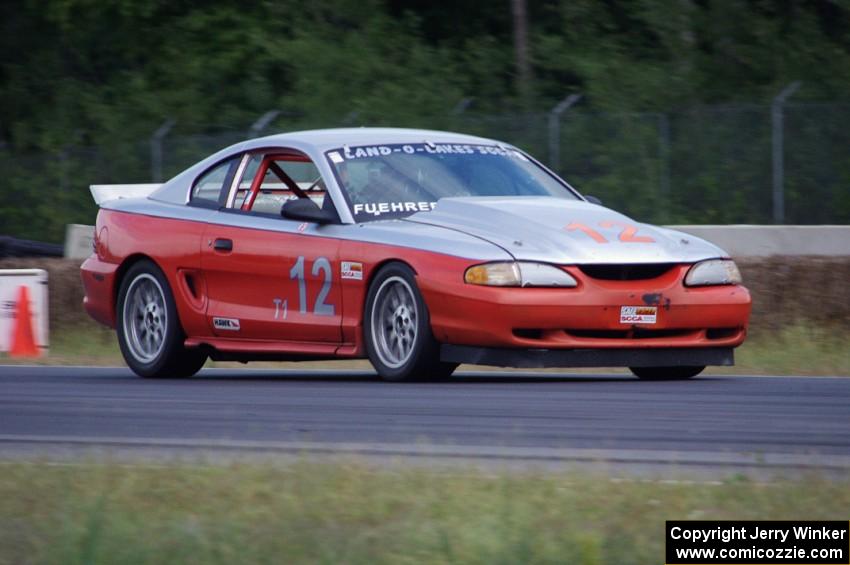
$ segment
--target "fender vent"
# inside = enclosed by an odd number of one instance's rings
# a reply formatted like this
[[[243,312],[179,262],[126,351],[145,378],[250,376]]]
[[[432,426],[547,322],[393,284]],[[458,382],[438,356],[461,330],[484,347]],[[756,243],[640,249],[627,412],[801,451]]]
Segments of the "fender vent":
[[[612,265],[581,265],[577,267],[585,274],[592,279],[606,280],[627,281],[655,279],[665,274],[675,267],[677,264],[614,264]]]
[[[198,295],[195,282],[193,275],[184,272],[185,283],[186,281],[186,286],[193,298],[198,298]]]

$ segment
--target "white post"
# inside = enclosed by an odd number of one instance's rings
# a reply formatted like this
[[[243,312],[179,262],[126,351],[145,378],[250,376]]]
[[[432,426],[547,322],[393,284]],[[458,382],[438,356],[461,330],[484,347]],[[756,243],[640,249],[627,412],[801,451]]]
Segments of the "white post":
[[[359,117],[360,113],[358,110],[353,110],[347,114],[343,119],[341,123],[342,125],[347,126],[354,124]]]
[[[467,97],[458,101],[451,112],[452,115],[460,115],[464,113],[474,100],[475,99],[471,97]]]
[[[559,173],[560,163],[560,119],[562,114],[568,109],[578,102],[582,98],[582,94],[574,93],[565,98],[555,106],[552,109],[549,113],[549,168],[556,173]]]
[[[257,137],[261,131],[262,131],[282,112],[279,110],[270,110],[259,117],[251,126],[248,133],[249,138]]]
[[[163,174],[163,159],[162,142],[176,123],[175,119],[169,118],[154,132],[150,139],[151,155],[151,174],[153,182],[161,182]]]
[[[787,99],[795,93],[801,86],[801,81],[795,81],[784,88],[773,100],[771,109],[772,127],[772,176],[773,220],[775,224],[782,224],[785,220],[784,169],[784,120],[783,107]]]
[[[671,202],[671,145],[670,122],[668,114],[659,112],[658,117],[659,143],[659,179],[660,201],[660,208],[665,217],[665,221],[669,221],[669,214],[672,209]]]

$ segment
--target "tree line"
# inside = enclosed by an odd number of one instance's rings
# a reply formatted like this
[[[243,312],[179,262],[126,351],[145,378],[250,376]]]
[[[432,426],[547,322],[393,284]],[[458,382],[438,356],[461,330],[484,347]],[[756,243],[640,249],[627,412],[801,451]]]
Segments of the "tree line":
[[[699,107],[747,103],[766,104],[787,83],[799,79],[804,85],[794,100],[813,103],[844,100],[850,84],[850,4],[832,0],[546,0],[522,2],[523,42],[516,42],[517,0],[483,3],[470,0],[326,0],[307,3],[291,0],[238,3],[217,0],[19,0],[0,4],[0,164],[7,172],[0,186],[0,232],[59,240],[61,221],[83,220],[92,213],[85,187],[92,182],[150,181],[143,144],[166,118],[175,119],[174,136],[243,131],[265,110],[281,110],[274,129],[350,124],[440,127],[455,110],[473,117],[542,113],[571,93],[581,93],[580,112],[686,112]],[[64,186],[72,194],[57,194],[50,205],[29,193],[43,189],[46,182],[55,191]],[[845,179],[847,163],[834,165],[836,178]],[[82,155],[97,148],[97,158],[84,163]],[[108,168],[110,179],[96,176]]]

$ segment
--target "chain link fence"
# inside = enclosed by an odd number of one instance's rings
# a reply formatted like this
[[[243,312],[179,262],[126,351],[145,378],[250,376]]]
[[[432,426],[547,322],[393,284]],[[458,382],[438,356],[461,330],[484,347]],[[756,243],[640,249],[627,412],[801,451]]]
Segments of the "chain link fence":
[[[557,163],[557,172],[584,193],[600,197],[605,204],[643,221],[655,223],[772,223],[774,218],[773,190],[776,172],[772,148],[775,134],[769,105],[708,106],[666,113],[603,113],[571,108],[556,118],[556,130],[548,113],[488,116],[470,113],[417,119],[415,123],[393,125],[453,130],[503,140],[523,148],[546,164]],[[162,181],[215,151],[249,137],[249,127],[242,130],[226,130],[208,134],[171,134],[130,143],[93,147],[69,147],[55,154],[19,154],[7,148],[0,152],[0,234],[51,241],[62,241],[65,223],[92,223],[96,210],[88,192],[88,184]],[[783,109],[784,117],[782,131],[784,224],[850,224],[850,104],[787,104]],[[378,125],[349,119],[347,124],[283,119],[272,122],[262,134],[311,128],[347,125]],[[160,170],[163,178],[153,178]]]
[[[526,149],[546,163],[558,163],[557,172],[584,193],[600,197],[605,204],[649,223],[740,223],[763,224],[774,222],[773,186],[775,174],[772,147],[775,133],[769,104],[703,107],[667,113],[602,113],[572,109],[559,117],[556,144],[547,143],[547,115],[469,118],[455,121],[456,130],[503,139]],[[785,206],[783,224],[850,224],[850,104],[789,104],[784,107],[782,185]]]

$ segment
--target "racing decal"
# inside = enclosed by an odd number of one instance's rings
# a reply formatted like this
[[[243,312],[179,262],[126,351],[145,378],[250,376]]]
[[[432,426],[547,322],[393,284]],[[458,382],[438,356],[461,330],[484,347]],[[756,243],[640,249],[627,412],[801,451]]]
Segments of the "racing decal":
[[[363,280],[363,264],[359,262],[341,261],[341,279],[359,280]]]
[[[620,312],[620,324],[655,324],[657,321],[657,307],[653,306],[622,306]]]
[[[429,202],[421,201],[419,202],[387,202],[358,204],[354,204],[353,209],[355,214],[366,213],[378,216],[382,214],[402,212],[407,212],[430,211],[436,208],[437,202]]]
[[[323,280],[321,288],[317,296],[314,304],[312,314],[320,316],[331,316],[335,315],[335,305],[324,302],[331,290],[332,278],[332,271],[330,261],[325,257],[319,257],[313,263],[311,274],[313,278],[318,278],[321,272]],[[303,314],[307,314],[307,284],[305,278],[305,256],[299,256],[290,271],[290,280],[296,280],[298,285],[299,299],[299,313]]]
[[[584,224],[576,222],[572,222],[563,228],[567,231],[574,231],[579,230],[586,234],[590,237],[596,242],[601,244],[608,243],[608,240],[601,234],[595,230],[589,227]]]
[[[213,324],[214,328],[219,330],[238,331],[240,330],[240,323],[239,319],[230,318],[214,317],[213,320]]]
[[[618,236],[619,241],[626,243],[655,243],[654,238],[647,236],[639,236],[637,233],[639,228],[633,225],[615,221],[601,221],[598,225],[602,228],[611,228],[615,226],[619,226],[623,228]],[[609,243],[608,239],[596,230],[580,222],[572,222],[563,228],[567,231],[581,231],[598,243],[602,244]]]
[[[276,297],[272,300],[275,306],[275,310],[274,319],[278,320],[281,316],[282,311],[282,319],[286,320],[288,311],[288,301],[283,299]]]
[[[506,156],[515,158],[525,161],[529,161],[522,153],[517,150],[498,145],[449,144],[445,143],[418,143],[414,144],[397,144],[353,147],[346,146],[342,148],[342,155],[339,150],[328,152],[328,156],[332,162],[338,164],[346,160],[386,156],[395,153],[415,154],[419,153],[438,154],[473,154]]]
[[[606,228],[610,228],[615,226],[619,226],[623,228],[618,237],[621,242],[650,243],[654,243],[655,241],[652,237],[646,236],[640,236],[636,235],[638,230],[637,226],[615,221],[604,221],[599,223],[600,227]]]

